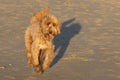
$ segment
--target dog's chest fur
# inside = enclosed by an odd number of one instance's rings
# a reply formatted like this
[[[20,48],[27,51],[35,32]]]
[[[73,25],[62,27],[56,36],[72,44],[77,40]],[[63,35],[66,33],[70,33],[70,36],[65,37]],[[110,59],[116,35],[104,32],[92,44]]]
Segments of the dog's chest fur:
[[[48,40],[42,35],[39,33],[40,34],[36,34],[36,36],[34,40],[35,44],[38,46],[39,46],[40,49],[47,49],[52,42]]]

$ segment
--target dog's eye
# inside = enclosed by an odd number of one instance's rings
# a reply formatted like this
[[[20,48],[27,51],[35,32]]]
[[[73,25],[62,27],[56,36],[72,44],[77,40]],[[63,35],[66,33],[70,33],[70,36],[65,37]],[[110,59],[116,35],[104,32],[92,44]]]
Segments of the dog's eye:
[[[48,22],[47,25],[50,25],[50,22]]]
[[[55,22],[54,24],[53,22],[53,26],[56,26]]]

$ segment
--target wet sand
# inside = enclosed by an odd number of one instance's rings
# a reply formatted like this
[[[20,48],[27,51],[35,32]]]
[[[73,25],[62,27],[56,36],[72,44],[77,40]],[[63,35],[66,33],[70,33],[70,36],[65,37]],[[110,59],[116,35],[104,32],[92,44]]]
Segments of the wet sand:
[[[0,55],[0,80],[120,80],[120,26],[120,2],[117,0],[0,0]],[[51,13],[52,13],[58,17],[62,24],[62,30],[61,28],[62,33],[55,37],[54,42],[56,46],[55,50],[55,54],[56,56],[50,68],[42,75],[37,74],[35,73],[33,68],[28,67],[26,59],[25,49],[24,42],[24,32],[27,27],[29,24],[30,19],[33,13],[38,11],[45,7],[50,5],[51,9]]]

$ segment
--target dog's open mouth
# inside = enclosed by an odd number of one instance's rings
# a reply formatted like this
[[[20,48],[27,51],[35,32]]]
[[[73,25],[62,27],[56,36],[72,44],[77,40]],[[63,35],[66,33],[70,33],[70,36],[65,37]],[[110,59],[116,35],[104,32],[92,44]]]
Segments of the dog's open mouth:
[[[53,34],[49,34],[49,38],[52,39],[53,39],[55,35]]]

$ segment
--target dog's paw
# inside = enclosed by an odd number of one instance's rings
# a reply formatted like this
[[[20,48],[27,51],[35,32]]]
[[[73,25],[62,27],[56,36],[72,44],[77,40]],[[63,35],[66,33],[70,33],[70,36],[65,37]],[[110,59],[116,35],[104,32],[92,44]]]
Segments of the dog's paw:
[[[37,73],[41,75],[43,74],[43,70],[39,67],[41,66],[36,66],[35,71]]]
[[[37,74],[42,75],[44,73],[41,71],[37,71],[36,70]]]
[[[30,67],[34,67],[34,66],[31,59],[28,59],[28,64]]]
[[[35,66],[31,63],[29,63],[27,64],[31,67],[33,67]]]

